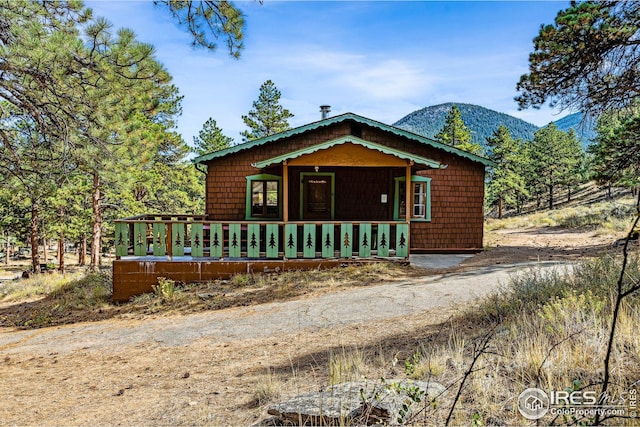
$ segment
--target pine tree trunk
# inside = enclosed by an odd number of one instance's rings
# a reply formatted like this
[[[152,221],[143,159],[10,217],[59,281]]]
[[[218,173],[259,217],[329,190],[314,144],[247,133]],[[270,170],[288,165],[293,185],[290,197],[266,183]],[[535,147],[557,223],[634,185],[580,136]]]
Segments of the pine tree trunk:
[[[10,245],[9,241],[10,237],[8,231],[6,234],[6,243],[5,262],[6,266],[9,266],[10,258],[9,249],[10,251]]]
[[[58,269],[60,273],[64,273],[65,268],[64,257],[64,235],[61,233],[58,240]]]
[[[608,183],[607,188],[607,199],[611,199],[612,195],[611,197],[611,183]]]
[[[87,237],[85,233],[83,233],[81,237],[81,241],[80,244],[81,250],[79,254],[79,264],[80,266],[84,266],[86,265],[86,261],[87,241]]]
[[[568,192],[568,196],[567,201],[570,202],[571,200],[571,186],[568,186],[567,188]]]
[[[43,262],[44,264],[48,264],[48,256],[47,243],[47,239],[45,238],[42,239],[43,243]]]
[[[500,196],[498,200],[498,219],[502,219],[502,202],[503,204],[502,196]]]
[[[93,219],[92,236],[90,270],[96,270],[99,268],[101,260],[100,253],[101,255],[102,214],[100,205],[101,199],[101,193],[100,188],[101,184],[99,175],[96,173],[93,174],[93,184],[92,205]]]
[[[39,210],[38,201],[33,201],[31,208],[31,221],[30,240],[31,248],[32,268],[35,273],[40,273],[39,246],[39,232],[38,228],[39,216],[38,208]]]

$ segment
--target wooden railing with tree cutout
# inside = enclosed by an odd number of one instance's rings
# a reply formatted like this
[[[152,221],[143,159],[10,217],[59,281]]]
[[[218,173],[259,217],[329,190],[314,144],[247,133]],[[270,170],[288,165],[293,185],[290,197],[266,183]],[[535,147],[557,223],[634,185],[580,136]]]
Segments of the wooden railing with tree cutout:
[[[117,259],[128,256],[145,257],[181,257],[223,259],[288,259],[368,258],[372,257],[389,258],[407,258],[409,254],[409,223],[393,221],[296,221],[292,222],[246,221],[209,221],[199,216],[160,216],[144,215],[115,221],[115,246]]]

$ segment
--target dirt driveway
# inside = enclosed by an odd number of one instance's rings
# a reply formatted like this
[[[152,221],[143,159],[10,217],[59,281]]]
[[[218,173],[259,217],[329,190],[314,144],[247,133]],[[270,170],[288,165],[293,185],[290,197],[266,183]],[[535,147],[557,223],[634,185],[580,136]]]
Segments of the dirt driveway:
[[[563,268],[566,264],[554,262],[539,262],[497,266],[488,266],[464,272],[430,275],[397,283],[390,283],[332,293],[310,298],[193,314],[142,320],[117,320],[69,325],[32,331],[17,331],[5,330],[0,332],[0,355],[25,354],[40,355],[52,353],[64,354],[80,350],[106,352],[121,352],[123,347],[153,344],[165,347],[185,346],[201,339],[226,341],[265,338],[281,334],[299,333],[303,331],[342,327],[354,324],[378,321],[461,305],[485,295],[507,281],[509,276],[530,267],[551,268]]]

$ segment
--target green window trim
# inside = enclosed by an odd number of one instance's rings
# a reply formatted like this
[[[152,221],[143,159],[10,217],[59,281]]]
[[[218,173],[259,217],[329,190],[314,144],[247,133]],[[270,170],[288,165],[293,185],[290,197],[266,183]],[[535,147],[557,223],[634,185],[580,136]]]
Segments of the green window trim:
[[[416,217],[418,218],[413,218],[413,205],[411,208],[412,215],[411,220],[413,222],[431,222],[431,201],[430,188],[431,178],[414,175],[411,175],[411,183],[425,183],[426,190],[425,201],[425,218]],[[400,190],[400,185],[406,183],[406,177],[403,176],[394,178],[395,182],[394,201],[394,210],[393,214],[394,220],[399,221],[406,219],[404,218],[400,218],[399,214],[400,208],[400,202],[399,198]],[[413,201],[413,194],[411,198]]]
[[[256,175],[246,176],[247,183],[246,188],[246,194],[245,217],[246,220],[281,220],[283,216],[283,205],[282,194],[283,190],[282,185],[283,177],[269,174],[258,174]],[[278,181],[278,217],[252,216],[252,183],[255,181]]]
[[[308,176],[325,176],[327,175],[332,177],[331,190],[331,220],[335,219],[335,172],[300,172],[300,206],[299,211],[301,220],[305,218],[303,214],[304,210],[304,190],[303,186],[304,178]]]

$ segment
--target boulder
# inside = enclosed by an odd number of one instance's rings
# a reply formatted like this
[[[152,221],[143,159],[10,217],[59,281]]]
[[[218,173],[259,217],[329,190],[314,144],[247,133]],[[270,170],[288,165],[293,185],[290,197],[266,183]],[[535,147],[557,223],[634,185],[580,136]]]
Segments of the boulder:
[[[377,424],[396,425],[411,418],[412,413],[422,407],[427,402],[444,393],[445,387],[439,383],[407,380],[388,380],[375,382],[369,381],[349,382],[335,385],[318,392],[305,394],[284,402],[271,405],[268,410],[269,414],[277,416],[280,422],[286,425],[324,425],[328,426],[347,425],[368,425]],[[403,405],[408,406],[408,411],[403,410]],[[416,402],[416,396],[420,397],[420,402]]]

